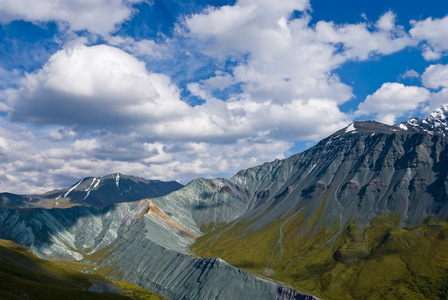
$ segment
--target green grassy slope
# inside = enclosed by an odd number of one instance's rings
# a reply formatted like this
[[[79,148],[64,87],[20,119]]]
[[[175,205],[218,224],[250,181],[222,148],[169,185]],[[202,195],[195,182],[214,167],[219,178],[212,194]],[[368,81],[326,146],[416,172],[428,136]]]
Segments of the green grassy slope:
[[[129,283],[115,282],[108,281],[97,275],[83,274],[94,266],[64,260],[50,261],[42,260],[31,253],[31,251],[10,241],[4,240],[0,240],[0,299],[118,299],[165,299],[160,296],[134,285]],[[93,286],[107,286],[105,290],[114,291],[98,293],[89,290]]]
[[[229,230],[224,227],[200,237],[192,247],[193,251],[205,257],[217,256],[236,266],[261,276],[266,276],[294,286],[298,291],[307,292],[326,299],[446,299],[448,295],[448,223],[431,221],[416,227],[406,228],[398,226],[398,219],[392,215],[383,215],[373,220],[370,225],[363,228],[354,222],[347,224],[340,232],[338,223],[330,228],[315,228],[306,234],[300,234],[299,228],[306,226],[313,229],[313,222],[304,222],[305,218],[303,214],[296,214],[274,222],[258,231],[249,233],[244,230],[248,224],[238,224]],[[283,238],[279,240],[281,227]]]

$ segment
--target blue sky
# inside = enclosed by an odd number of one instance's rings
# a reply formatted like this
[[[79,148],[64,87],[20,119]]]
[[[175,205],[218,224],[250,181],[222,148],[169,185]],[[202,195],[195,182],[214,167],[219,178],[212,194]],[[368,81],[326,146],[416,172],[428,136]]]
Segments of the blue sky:
[[[178,180],[184,183],[196,177],[232,176],[239,170],[299,152],[355,120],[373,119],[389,124],[396,124],[410,117],[424,117],[435,108],[448,102],[448,1],[393,1],[263,0],[213,1],[77,0],[0,0],[0,190],[18,193],[36,193],[70,185],[80,178],[117,172],[164,180]]]

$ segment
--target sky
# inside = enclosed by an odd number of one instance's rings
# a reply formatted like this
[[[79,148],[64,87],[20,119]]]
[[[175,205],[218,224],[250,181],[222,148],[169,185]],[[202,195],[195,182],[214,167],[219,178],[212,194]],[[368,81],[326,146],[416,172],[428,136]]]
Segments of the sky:
[[[195,178],[230,177],[240,170],[301,152],[355,120],[375,120],[388,124],[396,124],[412,117],[423,118],[440,105],[448,103],[448,0],[384,0],[370,1],[348,0],[333,1],[329,0],[186,0],[0,0],[0,192],[31,194],[69,186],[82,178],[119,172],[151,179],[176,180],[184,184]]]

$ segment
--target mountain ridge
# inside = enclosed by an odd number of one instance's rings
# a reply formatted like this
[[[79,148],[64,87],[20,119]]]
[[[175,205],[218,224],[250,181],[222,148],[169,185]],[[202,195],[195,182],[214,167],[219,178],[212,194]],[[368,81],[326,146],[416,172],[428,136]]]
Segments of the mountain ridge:
[[[17,195],[9,193],[0,193],[0,206],[12,208],[17,207],[43,207],[47,208],[64,207],[68,207],[76,205],[89,206],[106,206],[121,202],[130,202],[148,198],[164,196],[185,186],[175,181],[170,181],[150,180],[135,176],[118,173],[111,174],[99,177],[86,177],[71,186],[66,188],[53,190],[39,195],[35,194],[31,195]]]
[[[448,104],[446,104],[441,106],[429,114],[427,118],[423,119],[417,118],[412,118],[395,126],[402,129],[414,132],[430,134],[431,135],[437,135],[448,136]]]

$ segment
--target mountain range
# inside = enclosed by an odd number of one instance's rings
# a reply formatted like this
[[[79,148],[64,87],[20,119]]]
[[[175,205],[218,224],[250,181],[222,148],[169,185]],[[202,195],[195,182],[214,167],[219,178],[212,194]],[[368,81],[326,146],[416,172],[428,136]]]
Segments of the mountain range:
[[[99,207],[112,205],[116,203],[125,202],[130,202],[147,198],[161,197],[170,193],[183,187],[183,185],[175,181],[164,182],[157,180],[148,180],[143,178],[116,173],[97,178],[93,177],[84,178],[71,187],[57,190],[54,190],[41,195],[18,195],[7,193],[0,193],[0,206],[11,208],[18,207],[22,208],[26,207],[65,208],[78,205],[87,206],[95,206]]]
[[[372,121],[355,122],[324,139],[315,146],[299,154],[241,171],[230,179],[197,179],[184,186],[174,182],[165,183],[119,174],[83,179],[69,188],[38,195],[24,196],[2,193],[0,214],[0,237],[29,248],[42,259],[65,259],[88,264],[92,268],[87,272],[105,279],[136,284],[170,299],[365,299],[391,298],[432,299],[447,297],[448,289],[448,138],[448,105],[444,105],[424,119],[411,119],[394,127]]]

